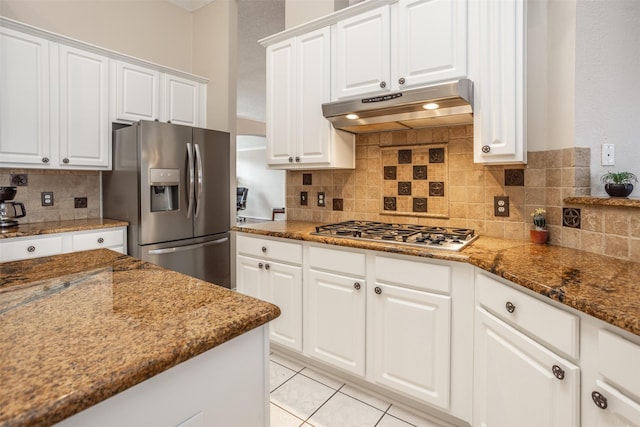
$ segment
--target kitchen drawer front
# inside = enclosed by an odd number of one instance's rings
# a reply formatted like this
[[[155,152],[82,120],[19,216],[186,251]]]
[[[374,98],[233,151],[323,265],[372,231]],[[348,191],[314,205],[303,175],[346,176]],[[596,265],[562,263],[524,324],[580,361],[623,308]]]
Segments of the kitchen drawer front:
[[[100,231],[85,232],[73,235],[72,240],[72,245],[73,251],[89,250],[103,248],[122,247],[124,243],[124,233],[122,229],[113,230],[113,229],[98,230]]]
[[[380,256],[376,256],[375,261],[375,273],[376,281],[387,282],[406,286],[417,289],[449,294],[451,290],[451,266],[427,263]]]
[[[236,247],[237,252],[251,256],[262,258],[266,258],[280,261],[285,263],[302,265],[302,245],[298,243],[292,243],[275,240],[260,238],[249,237],[237,234]]]
[[[40,257],[61,254],[63,250],[62,236],[21,239],[8,239],[0,243],[0,262],[4,262],[35,258]]]
[[[634,395],[635,400],[640,400],[640,369],[638,369],[638,363],[640,360],[640,346],[602,328],[598,334],[598,365],[600,374],[605,378],[607,382]]]
[[[312,245],[309,249],[309,259],[310,267],[316,269],[343,273],[348,275],[364,277],[366,273],[366,257],[364,253],[353,252],[348,250],[332,249]]]
[[[572,358],[577,359],[579,355],[579,317],[554,307],[485,275],[478,272],[476,276],[476,299],[482,306],[521,331],[540,341],[553,347],[564,354]]]

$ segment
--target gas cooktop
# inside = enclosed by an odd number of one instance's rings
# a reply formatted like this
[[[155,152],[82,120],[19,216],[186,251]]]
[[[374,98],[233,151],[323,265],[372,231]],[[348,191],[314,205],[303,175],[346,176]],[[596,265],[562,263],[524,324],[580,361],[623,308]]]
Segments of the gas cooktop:
[[[454,251],[459,251],[469,244],[478,237],[474,235],[474,230],[459,228],[375,222],[371,221],[357,221],[353,220],[337,223],[317,226],[314,235],[329,235],[333,237],[338,237],[398,244],[412,246]]]

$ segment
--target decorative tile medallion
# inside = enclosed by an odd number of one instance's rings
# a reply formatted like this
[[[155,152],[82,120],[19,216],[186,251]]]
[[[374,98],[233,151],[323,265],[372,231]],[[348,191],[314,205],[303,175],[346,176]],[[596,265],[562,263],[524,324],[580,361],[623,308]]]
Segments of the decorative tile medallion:
[[[398,182],[398,195],[411,195],[411,182]]]
[[[445,161],[445,155],[444,148],[431,148],[433,149],[429,149],[429,163],[444,163]]]
[[[427,212],[427,198],[413,198],[413,212]]]
[[[524,186],[524,169],[505,169],[505,186]]]
[[[581,228],[581,209],[575,208],[563,208],[563,226],[571,228]]]
[[[412,150],[398,150],[398,164],[411,164],[412,162]]]
[[[444,182],[438,181],[434,181],[436,182],[429,182],[429,196],[433,196],[442,197],[444,196]]]
[[[343,199],[341,198],[334,198],[332,201],[332,207],[334,211],[343,211]]]
[[[387,180],[395,180],[397,175],[397,166],[385,166],[384,169],[384,179]]]
[[[384,210],[393,211],[397,210],[396,203],[396,197],[384,197]]]
[[[302,176],[302,184],[305,185],[312,185],[312,174],[308,173],[303,173]]]
[[[427,166],[425,165],[421,165],[417,166],[413,166],[413,179],[416,180],[426,180],[427,178]]]

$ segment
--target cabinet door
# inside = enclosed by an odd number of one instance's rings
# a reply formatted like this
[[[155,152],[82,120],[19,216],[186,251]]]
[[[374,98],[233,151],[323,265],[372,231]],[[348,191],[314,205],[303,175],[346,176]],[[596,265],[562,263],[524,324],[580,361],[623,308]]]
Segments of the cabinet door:
[[[266,262],[265,267],[268,273],[268,284],[265,299],[281,308],[281,315],[269,324],[270,336],[271,341],[283,345],[299,352],[302,352],[302,268],[298,266],[290,266],[273,262]]]
[[[5,28],[0,28],[0,51],[2,55],[0,66],[0,165],[14,164],[19,165],[37,165],[45,168],[50,161],[49,76],[49,41]]]
[[[192,126],[200,126],[199,119],[199,115],[201,91],[201,87],[200,83],[171,75],[164,75],[164,113],[162,119],[171,123]]]
[[[304,316],[307,324],[305,331],[305,348],[307,353],[314,357],[357,375],[365,375],[365,306],[366,298],[364,281],[330,273],[309,270],[308,291],[308,309]]]
[[[524,107],[525,103],[524,70],[524,53],[525,9],[523,0],[497,1],[474,2],[475,35],[478,44],[475,61],[477,62],[477,75],[473,76],[474,83],[474,161],[482,163],[503,163],[526,162],[526,133]]]
[[[296,163],[304,163],[325,164],[329,162],[330,133],[331,123],[323,117],[321,105],[330,101],[330,30],[328,27],[310,33],[298,38],[296,43],[297,81],[297,110],[296,130],[297,152],[294,159]]]
[[[90,167],[106,168],[110,167],[109,144],[109,112],[108,87],[109,83],[108,72],[109,67],[108,58],[95,54],[66,46],[60,44],[59,51],[59,145],[60,149],[59,158],[59,164],[63,167],[85,166]]]
[[[48,236],[44,236],[28,238],[19,238],[3,239],[0,243],[0,262],[6,262],[55,255],[63,253],[63,237],[59,234]]]
[[[160,72],[120,61],[116,63],[116,119],[128,121],[151,120],[159,119],[160,91]]]
[[[268,165],[284,165],[293,163],[296,147],[296,125],[293,120],[296,116],[295,106],[296,100],[295,59],[295,38],[278,44],[272,45],[267,48],[267,67],[266,71],[267,79],[266,98],[267,104],[266,108],[267,160]]]
[[[505,427],[515,426],[526,427],[556,426],[571,427],[580,425],[580,372],[578,367],[563,359],[479,307],[476,310],[476,321],[474,375],[474,426]]]
[[[266,294],[265,286],[266,278],[264,274],[264,262],[258,259],[237,255],[236,260],[236,288],[238,292],[257,298],[264,298]]]
[[[402,0],[399,2],[398,41],[392,45],[397,47],[398,69],[394,74],[396,82],[400,88],[412,87],[466,77],[467,71],[467,0]]]
[[[333,46],[335,51],[333,65],[333,74],[336,78],[335,91],[331,98],[338,99],[353,97],[364,94],[371,94],[390,91],[392,85],[390,81],[391,75],[390,66],[391,62],[390,43],[390,21],[389,6],[385,6],[338,22],[336,26],[336,42]]]
[[[451,296],[440,295],[384,284],[376,283],[375,288],[369,291],[369,306],[372,311],[373,329],[373,373],[375,381],[445,409],[449,409],[450,370]]]
[[[597,427],[618,427],[622,426],[629,427],[640,427],[640,404],[632,400],[614,388],[601,381],[597,381],[597,386],[593,391],[599,393],[600,397],[605,399],[606,407],[598,406],[595,419]],[[586,404],[594,403],[592,402]]]

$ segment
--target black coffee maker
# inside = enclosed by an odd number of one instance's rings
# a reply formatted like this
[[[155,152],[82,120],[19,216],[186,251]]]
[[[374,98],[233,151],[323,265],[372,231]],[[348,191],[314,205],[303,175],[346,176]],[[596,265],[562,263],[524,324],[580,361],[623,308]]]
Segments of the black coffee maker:
[[[17,218],[26,217],[26,211],[23,203],[12,201],[17,192],[17,188],[13,186],[8,187],[0,187],[0,228],[12,227],[18,225]]]

